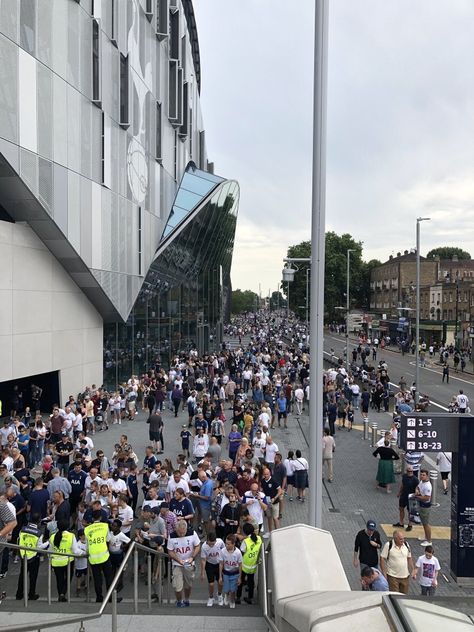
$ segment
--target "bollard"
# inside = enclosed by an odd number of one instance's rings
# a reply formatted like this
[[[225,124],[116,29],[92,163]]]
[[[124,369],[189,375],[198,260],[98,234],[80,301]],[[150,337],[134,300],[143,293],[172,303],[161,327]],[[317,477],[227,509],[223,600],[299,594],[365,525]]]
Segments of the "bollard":
[[[438,477],[439,475],[437,470],[430,470],[429,473],[429,479],[432,486],[431,505],[433,507],[439,507],[439,503],[437,503],[437,497]]]
[[[373,422],[372,425],[372,447],[374,447],[375,449],[377,442],[377,432],[378,426],[377,422]]]
[[[368,418],[364,418],[363,421],[363,438],[364,440],[368,440],[369,436],[368,425],[369,425]]]

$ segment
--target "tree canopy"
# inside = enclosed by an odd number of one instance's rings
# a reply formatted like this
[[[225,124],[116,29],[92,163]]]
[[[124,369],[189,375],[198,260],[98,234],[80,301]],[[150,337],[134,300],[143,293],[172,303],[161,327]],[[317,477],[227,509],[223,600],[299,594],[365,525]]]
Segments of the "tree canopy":
[[[442,259],[452,259],[453,256],[457,256],[459,260],[470,260],[472,256],[468,252],[458,247],[443,246],[445,247],[441,247],[435,248],[429,251],[426,256],[428,258],[432,258],[438,255]]]
[[[348,234],[338,235],[330,230],[326,233],[325,246],[325,314],[326,320],[340,320],[344,312],[335,309],[342,306],[345,310],[346,302],[346,285],[347,251],[351,249],[350,256],[350,307],[369,308],[370,300],[370,271],[380,263],[377,259],[365,263],[362,259],[362,242],[356,241]],[[290,308],[304,318],[306,302],[306,270],[310,264],[300,263],[296,265],[299,269],[289,287],[289,298]],[[305,241],[288,248],[288,257],[293,258],[311,257],[311,241]],[[287,293],[287,284],[283,283],[283,292]]]
[[[243,291],[239,289],[232,291],[231,306],[231,314],[239,314],[244,312],[253,311],[257,309],[259,300],[258,296],[255,292],[248,290]]]

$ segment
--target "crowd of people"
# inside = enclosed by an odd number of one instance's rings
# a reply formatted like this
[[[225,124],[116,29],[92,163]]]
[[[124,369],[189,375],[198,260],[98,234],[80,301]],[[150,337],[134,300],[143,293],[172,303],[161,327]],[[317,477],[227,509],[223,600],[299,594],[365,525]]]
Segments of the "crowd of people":
[[[242,601],[253,603],[256,571],[261,547],[271,530],[280,528],[286,502],[305,502],[309,465],[299,445],[283,454],[273,436],[276,428],[284,430],[308,403],[309,361],[300,324],[260,313],[249,319],[238,319],[233,323],[235,347],[200,357],[194,350],[176,356],[168,370],[156,365],[143,376],[134,376],[111,392],[94,385],[52,409],[51,415],[39,410],[12,410],[0,429],[3,459],[0,468],[0,536],[24,547],[50,550],[59,601],[66,601],[68,570],[74,566],[76,594],[85,592],[88,567],[92,573],[97,603],[101,602],[116,573],[131,541],[163,555],[152,555],[154,598],[158,599],[158,582],[171,573],[177,607],[188,607],[197,568],[210,585],[207,604],[234,607]],[[29,579],[28,598],[36,600],[40,552],[2,548],[0,578],[8,574],[10,564],[18,563],[26,554]],[[128,420],[128,427],[117,443],[104,450],[95,448],[96,435],[105,431]],[[174,459],[175,447],[165,445],[165,418],[182,417],[179,435],[181,453]],[[145,446],[135,444],[133,426],[138,419],[148,422],[149,443]],[[16,597],[23,599],[23,578],[20,574]],[[120,578],[118,591],[124,587]]]

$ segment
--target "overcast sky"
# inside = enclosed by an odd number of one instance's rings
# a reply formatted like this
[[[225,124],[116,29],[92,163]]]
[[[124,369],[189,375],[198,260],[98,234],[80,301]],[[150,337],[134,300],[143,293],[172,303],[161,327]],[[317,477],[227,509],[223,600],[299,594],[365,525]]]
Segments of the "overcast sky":
[[[474,253],[474,0],[330,0],[326,227],[339,233],[347,232],[364,243],[364,258],[386,260],[391,253],[415,247],[415,217],[428,215],[433,221],[422,225],[422,255],[435,246],[456,245]],[[233,288],[261,290],[264,296],[277,288],[287,247],[310,237],[314,0],[194,0],[200,46],[202,70],[201,96],[209,156],[219,175],[240,181],[241,199],[232,272]]]

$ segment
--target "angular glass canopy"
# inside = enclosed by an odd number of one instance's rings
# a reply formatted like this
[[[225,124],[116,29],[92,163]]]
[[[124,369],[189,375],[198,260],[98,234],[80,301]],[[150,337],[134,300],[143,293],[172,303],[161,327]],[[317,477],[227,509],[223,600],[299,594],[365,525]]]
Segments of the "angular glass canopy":
[[[217,185],[225,181],[223,178],[198,169],[194,163],[190,162],[182,179],[176,195],[174,203],[161,238],[162,241],[165,238],[202,202]]]

